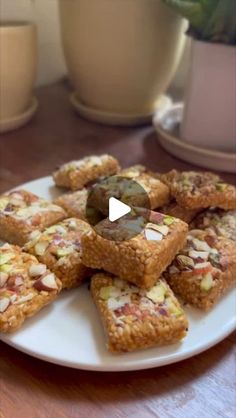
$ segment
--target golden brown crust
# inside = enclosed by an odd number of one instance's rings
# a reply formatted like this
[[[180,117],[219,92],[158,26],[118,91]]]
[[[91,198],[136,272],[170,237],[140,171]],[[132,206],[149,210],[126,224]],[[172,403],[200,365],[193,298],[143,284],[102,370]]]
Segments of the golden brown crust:
[[[169,185],[171,192],[171,196],[175,198],[178,204],[183,207],[189,209],[207,208],[213,206],[219,207],[227,210],[232,209],[236,209],[236,188],[232,185],[225,183],[219,176],[209,172],[196,172],[192,171],[186,172],[180,172],[173,170],[161,176],[162,181]]]
[[[39,263],[33,255],[27,254],[21,251],[19,247],[6,244],[0,248],[0,332],[11,332],[21,327],[26,318],[35,314],[45,306],[56,298],[61,289],[61,281],[43,265]]]
[[[196,307],[207,311],[212,308],[220,298],[236,281],[236,248],[233,242],[222,237],[218,238],[207,231],[194,230],[189,232],[189,237],[193,237],[202,242],[210,243],[209,256],[205,257],[202,251],[199,252],[199,259],[194,258],[194,263],[191,267],[191,253],[189,251],[195,252],[194,256],[196,257],[198,250],[195,250],[190,240],[179,254],[171,265],[164,274],[173,291],[180,296],[186,302],[191,304]],[[204,260],[200,258],[204,256]]]
[[[60,207],[25,190],[17,190],[1,196],[0,197],[0,239],[4,241],[22,246],[27,242],[30,233],[35,230],[40,230],[55,223],[60,221],[66,217],[66,212]]]
[[[40,233],[31,241],[30,241],[24,246],[25,250],[36,256],[40,262],[46,264],[49,269],[57,275],[61,280],[63,288],[70,288],[79,286],[85,279],[91,275],[91,270],[83,265],[81,261],[81,237],[85,232],[90,230],[90,226],[84,221],[74,218],[69,218],[58,224],[56,224]]]
[[[109,240],[102,237],[93,230],[83,236],[81,240],[82,244],[82,262],[89,267],[103,269],[107,271],[134,283],[141,287],[146,288],[152,287],[155,282],[185,243],[188,227],[184,222],[175,219],[171,225],[169,225],[167,235],[162,237],[161,241],[148,240],[145,235],[148,228],[153,228],[153,224],[147,224],[143,232],[130,240],[122,241]],[[106,220],[98,224],[99,228],[103,229],[108,221]],[[119,223],[117,229],[119,230]]]
[[[89,204],[93,207],[102,212],[106,216],[108,216],[109,210],[109,199],[114,196],[118,199],[133,207],[141,207],[151,209],[156,208],[165,204],[169,201],[169,188],[164,183],[148,174],[144,173],[134,177],[133,179],[128,175],[127,177],[122,173],[115,177],[108,177],[93,186],[89,198]],[[130,174],[134,175],[133,170]]]
[[[201,210],[202,209],[188,209],[181,206],[175,201],[173,201],[168,204],[160,208],[159,207],[159,212],[178,218],[187,223],[190,223],[196,216]]]
[[[236,241],[236,210],[232,211],[226,211],[215,208],[216,209],[210,209],[204,212],[197,216],[192,223],[191,226],[193,228],[208,230],[214,233],[219,236]]]
[[[54,200],[54,203],[59,206],[63,208],[67,213],[69,217],[75,217],[83,220],[86,221],[86,209],[88,194],[88,189],[84,189],[71,193],[67,193],[60,196]]]
[[[91,289],[92,295],[101,317],[107,337],[107,346],[110,351],[114,353],[119,353],[132,351],[158,345],[164,345],[178,342],[185,336],[188,325],[187,319],[180,305],[170,289],[164,280],[159,280],[151,291],[143,291],[136,287],[120,279],[102,273],[94,275],[91,282]],[[117,298],[113,296],[120,296]]]
[[[72,161],[68,163],[63,164],[58,170],[53,173],[53,178],[57,186],[65,187],[75,191],[83,188],[88,183],[97,179],[102,176],[108,176],[116,174],[120,168],[118,161],[114,157],[105,154],[100,156],[89,156],[77,161]]]

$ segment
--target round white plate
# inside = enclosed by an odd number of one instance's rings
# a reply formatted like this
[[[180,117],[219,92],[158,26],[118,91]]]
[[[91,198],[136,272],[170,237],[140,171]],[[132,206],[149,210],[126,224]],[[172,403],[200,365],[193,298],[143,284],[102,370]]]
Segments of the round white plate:
[[[173,104],[161,112],[156,113],[153,119],[153,124],[158,134],[158,139],[163,148],[172,155],[180,159],[207,169],[232,173],[236,173],[236,153],[229,153],[203,148],[195,146],[190,143],[185,141],[180,137],[179,128],[182,119],[183,111],[183,103],[176,103],[178,104]]]
[[[173,363],[193,356],[211,347],[229,335],[236,327],[235,303],[236,297],[236,288],[225,295],[215,308],[206,315],[192,308],[185,308],[189,319],[189,331],[182,343],[119,355],[113,355],[108,352],[105,346],[105,339],[102,326],[88,289],[88,283],[79,288],[69,291],[64,291],[54,303],[45,308],[33,318],[28,319],[20,330],[12,334],[1,334],[0,339],[19,350],[38,358],[54,363],[74,368],[101,371],[119,371],[145,369]],[[45,177],[20,186],[45,198],[53,198],[59,194],[50,177]]]
[[[144,113],[140,114],[126,113],[119,113],[110,111],[106,111],[93,108],[86,105],[80,101],[75,91],[70,97],[70,101],[75,110],[82,116],[88,119],[99,123],[111,125],[130,126],[134,126],[152,122],[153,113]],[[156,107],[156,113],[161,109],[165,109],[171,105],[171,100],[167,95],[162,95],[157,102]]]

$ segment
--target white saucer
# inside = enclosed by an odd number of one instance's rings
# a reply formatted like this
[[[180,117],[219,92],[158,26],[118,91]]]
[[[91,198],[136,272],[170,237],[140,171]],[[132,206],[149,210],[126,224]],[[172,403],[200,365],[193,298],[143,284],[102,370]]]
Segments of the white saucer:
[[[26,111],[20,115],[17,116],[12,118],[1,121],[0,122],[0,133],[4,133],[9,131],[14,130],[23,126],[32,118],[36,111],[38,107],[38,101],[34,96],[31,100],[30,104]]]
[[[160,143],[165,150],[174,156],[189,163],[191,163],[205,168],[232,173],[236,173],[236,153],[228,153],[201,148],[190,144],[181,139],[179,133],[179,126],[182,119],[183,109],[183,103],[177,103],[179,104],[174,104],[160,113],[160,111],[154,115],[153,122],[155,128],[158,134],[158,138]]]
[[[89,107],[80,101],[75,92],[71,94],[70,100],[75,110],[82,116],[90,120],[101,123],[111,125],[131,126],[144,124],[149,123],[152,119],[153,113],[140,114],[124,113],[109,112]],[[160,109],[164,109],[171,105],[171,100],[167,95],[162,95],[157,102],[156,112]]]

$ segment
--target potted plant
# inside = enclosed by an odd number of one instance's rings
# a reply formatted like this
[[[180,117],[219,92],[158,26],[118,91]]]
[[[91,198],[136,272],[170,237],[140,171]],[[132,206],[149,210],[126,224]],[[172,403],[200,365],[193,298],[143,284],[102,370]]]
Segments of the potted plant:
[[[190,69],[186,87],[183,117],[180,129],[180,135],[186,141],[198,146],[231,152],[236,152],[236,0],[162,0],[187,19],[189,23],[188,33],[192,38],[192,45]]]
[[[70,78],[75,89],[77,101],[91,109],[125,115],[142,115],[149,114],[154,112],[157,100],[166,89],[176,71],[184,45],[186,24],[185,20],[166,6],[161,0],[59,0],[59,5],[63,48]]]

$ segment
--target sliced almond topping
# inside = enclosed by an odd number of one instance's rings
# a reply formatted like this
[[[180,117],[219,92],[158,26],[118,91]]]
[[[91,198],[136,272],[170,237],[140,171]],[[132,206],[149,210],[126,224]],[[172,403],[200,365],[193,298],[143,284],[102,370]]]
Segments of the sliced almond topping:
[[[51,273],[39,279],[34,283],[34,287],[38,290],[41,291],[45,290],[48,291],[57,290],[58,288],[54,273]]]
[[[18,298],[14,301],[14,304],[21,304],[26,302],[30,300],[34,297],[34,294],[32,293],[30,293],[26,295]]]
[[[21,286],[24,282],[24,280],[22,276],[18,275],[16,275],[15,278],[15,286]]]
[[[202,269],[208,267],[209,267],[212,265],[208,262],[201,262],[203,263],[198,263],[195,265],[195,269]]]
[[[151,228],[157,230],[159,232],[163,235],[166,236],[168,234],[169,230],[168,226],[166,225],[155,225]]]
[[[8,275],[8,274],[4,272],[0,272],[0,287],[4,287],[4,285],[5,285],[7,281],[9,276]]]
[[[10,304],[10,299],[5,297],[4,297],[0,299],[0,313],[1,313],[5,312],[8,307]]]
[[[75,220],[73,219],[69,221],[69,228],[72,229],[76,229],[77,225]]]
[[[42,264],[38,263],[40,264],[32,264],[29,268],[29,274],[31,277],[35,277],[43,275],[45,273],[47,268],[46,265]]]
[[[10,297],[11,304],[12,303],[14,303],[17,298],[17,294],[12,294]]]
[[[205,251],[209,252],[211,251],[211,247],[207,244],[207,242],[200,240],[196,238],[193,238],[192,241],[193,244],[195,249],[198,251]]]
[[[130,295],[123,295],[125,296],[121,296],[118,300],[118,297],[117,299],[113,297],[109,298],[107,302],[108,308],[108,309],[115,310],[120,308],[131,302]]]
[[[36,255],[40,256],[44,255],[45,252],[47,247],[48,247],[48,242],[45,241],[39,242],[34,246]]]
[[[209,252],[207,251],[202,251],[190,250],[189,253],[189,257],[196,259],[199,258],[204,259],[202,260],[207,260],[209,256]]]
[[[35,230],[31,232],[29,236],[30,241],[31,240],[34,240],[38,238],[41,234],[42,233],[38,230]]]
[[[159,232],[155,230],[150,228],[146,228],[145,231],[145,236],[148,241],[161,241],[163,239],[163,235]]]
[[[147,297],[153,301],[155,303],[160,303],[164,302],[165,299],[166,289],[161,283],[157,285],[156,285],[146,293],[146,297]]]

